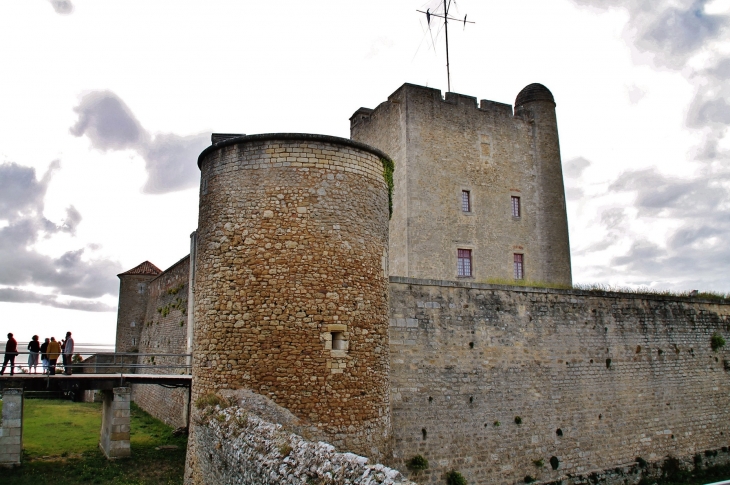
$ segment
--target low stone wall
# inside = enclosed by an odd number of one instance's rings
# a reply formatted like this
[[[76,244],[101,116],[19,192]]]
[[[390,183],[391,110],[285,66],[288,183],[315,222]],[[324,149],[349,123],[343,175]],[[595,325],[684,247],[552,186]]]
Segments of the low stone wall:
[[[210,404],[200,409],[195,410],[192,424],[194,428],[188,453],[196,454],[190,462],[199,468],[198,476],[205,477],[206,483],[219,483],[249,485],[299,485],[303,484],[332,485],[362,484],[377,485],[414,485],[397,471],[378,464],[370,465],[367,458],[350,453],[337,452],[332,445],[316,440],[321,434],[316,428],[304,423],[288,411],[267,398],[245,390],[237,391],[225,391],[221,393],[227,402],[221,405]],[[185,484],[195,483],[190,469],[186,473]]]

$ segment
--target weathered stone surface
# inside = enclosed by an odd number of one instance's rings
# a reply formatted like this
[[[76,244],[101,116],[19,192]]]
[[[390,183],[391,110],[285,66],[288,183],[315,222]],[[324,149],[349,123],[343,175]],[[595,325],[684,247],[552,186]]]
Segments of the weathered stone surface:
[[[388,194],[380,154],[344,140],[318,135],[240,138],[234,145],[215,147],[201,155],[201,188],[195,283],[195,325],[193,369],[193,400],[220,389],[248,388],[271,399],[295,415],[317,425],[340,450],[352,451],[377,459],[390,455],[390,411],[388,399],[387,260]]]
[[[130,402],[131,388],[127,387],[114,388],[112,391],[102,391],[103,396],[102,415],[102,421],[99,446],[107,458],[112,459],[127,457],[131,455],[130,441]]]
[[[643,459],[656,463],[671,455],[689,462],[696,453],[722,449],[730,443],[730,382],[724,364],[730,357],[726,347],[713,352],[709,342],[714,332],[727,336],[730,331],[730,305],[689,299],[614,293],[598,295],[582,291],[505,287],[463,283],[391,278],[390,373],[395,465],[403,471],[405,461],[418,453],[426,457],[431,465],[425,483],[440,483],[444,472],[456,468],[473,484],[516,483],[529,474],[542,481],[558,480],[570,475],[586,475]],[[559,459],[559,468],[553,471],[548,462],[554,456]],[[418,320],[417,327],[402,324],[410,319]],[[536,468],[533,461],[542,459],[546,467]]]
[[[513,280],[514,253],[524,256],[524,279],[570,285],[571,267],[565,199],[554,102],[539,97],[524,97],[526,103],[515,107],[514,116],[510,105],[484,100],[477,106],[477,98],[448,92],[444,100],[439,90],[405,83],[374,110],[360,109],[351,117],[351,138],[384,150],[395,160],[393,215],[390,224],[390,275],[450,280],[457,279],[457,249],[472,249],[473,282],[494,279]],[[472,206],[469,212],[462,211],[461,196],[463,190],[470,191]],[[512,217],[511,196],[520,197],[521,212],[519,217]]]
[[[265,397],[245,391],[226,393],[235,404],[223,409],[219,406],[205,408],[197,413],[191,437],[197,450],[201,450],[198,464],[207,483],[218,483],[248,485],[298,485],[310,483],[325,485],[413,485],[397,471],[378,464],[370,465],[367,458],[350,453],[335,452],[335,447],[323,441],[316,442],[294,433],[293,429],[308,432],[301,425],[301,420]],[[276,420],[262,419],[262,415]]]
[[[185,354],[187,350],[188,310],[190,259],[187,255],[147,284],[148,298],[138,345],[140,354]],[[158,385],[142,385],[133,385],[132,399],[149,413],[169,425],[175,427],[187,426],[186,414],[188,393],[188,389],[168,389]],[[138,363],[145,365],[144,373],[159,374],[182,373],[186,372],[182,366],[185,362],[185,358],[159,355],[143,355],[138,358]]]
[[[0,430],[0,466],[12,467],[21,463],[22,445],[23,394],[23,389],[3,389],[2,394],[3,404],[1,425]]]

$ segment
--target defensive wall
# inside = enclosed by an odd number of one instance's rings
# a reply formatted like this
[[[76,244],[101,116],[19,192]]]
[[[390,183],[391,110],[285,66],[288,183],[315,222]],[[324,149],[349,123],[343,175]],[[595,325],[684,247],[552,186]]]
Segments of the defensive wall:
[[[190,257],[186,256],[147,283],[148,300],[139,338],[138,349],[141,354],[188,354],[187,344]],[[172,389],[154,384],[135,384],[132,388],[132,400],[145,409],[149,413],[173,427],[187,427],[188,389],[178,388]],[[159,356],[140,356],[137,363],[155,366],[145,368],[145,374],[157,374],[188,373],[180,366],[186,363],[182,357]]]
[[[707,450],[726,451],[730,440],[730,354],[726,348],[711,350],[711,337],[715,332],[727,337],[730,330],[730,304],[684,298],[532,288],[507,287],[461,282],[390,278],[390,374],[395,466],[403,471],[405,461],[420,453],[432,464],[422,483],[442,483],[444,471],[458,469],[471,484],[518,483],[529,475],[542,482],[635,464],[637,456],[655,463],[670,455],[691,462],[693,456]],[[554,456],[558,465],[554,471],[550,464]],[[545,466],[534,466],[540,459]]]

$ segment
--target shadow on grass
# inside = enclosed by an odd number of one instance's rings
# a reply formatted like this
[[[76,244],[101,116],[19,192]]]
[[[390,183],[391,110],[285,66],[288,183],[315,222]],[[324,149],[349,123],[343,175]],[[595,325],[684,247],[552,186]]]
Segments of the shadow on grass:
[[[110,461],[106,459],[98,447],[101,418],[101,405],[97,403],[74,403],[67,401],[53,401],[28,399],[25,403],[24,416],[24,448],[23,465],[3,472],[3,483],[18,485],[48,483],[56,485],[85,484],[116,484],[121,485],[182,484],[186,449],[186,436],[172,436],[173,429],[148,414],[132,403],[131,422],[131,458]],[[155,449],[166,445],[168,449]]]

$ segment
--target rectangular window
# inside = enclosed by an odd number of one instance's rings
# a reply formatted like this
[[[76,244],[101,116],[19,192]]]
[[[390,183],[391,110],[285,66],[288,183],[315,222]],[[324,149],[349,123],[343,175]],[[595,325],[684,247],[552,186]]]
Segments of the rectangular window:
[[[464,190],[462,190],[462,211],[465,212],[471,212],[471,208],[470,191]]]
[[[514,279],[519,280],[524,279],[524,263],[523,254],[519,254],[515,253],[514,256]]]
[[[457,277],[472,277],[472,251],[469,249],[458,249]]]
[[[513,196],[511,197],[512,211],[512,216],[515,217],[520,217],[521,215],[520,201],[520,197]]]

